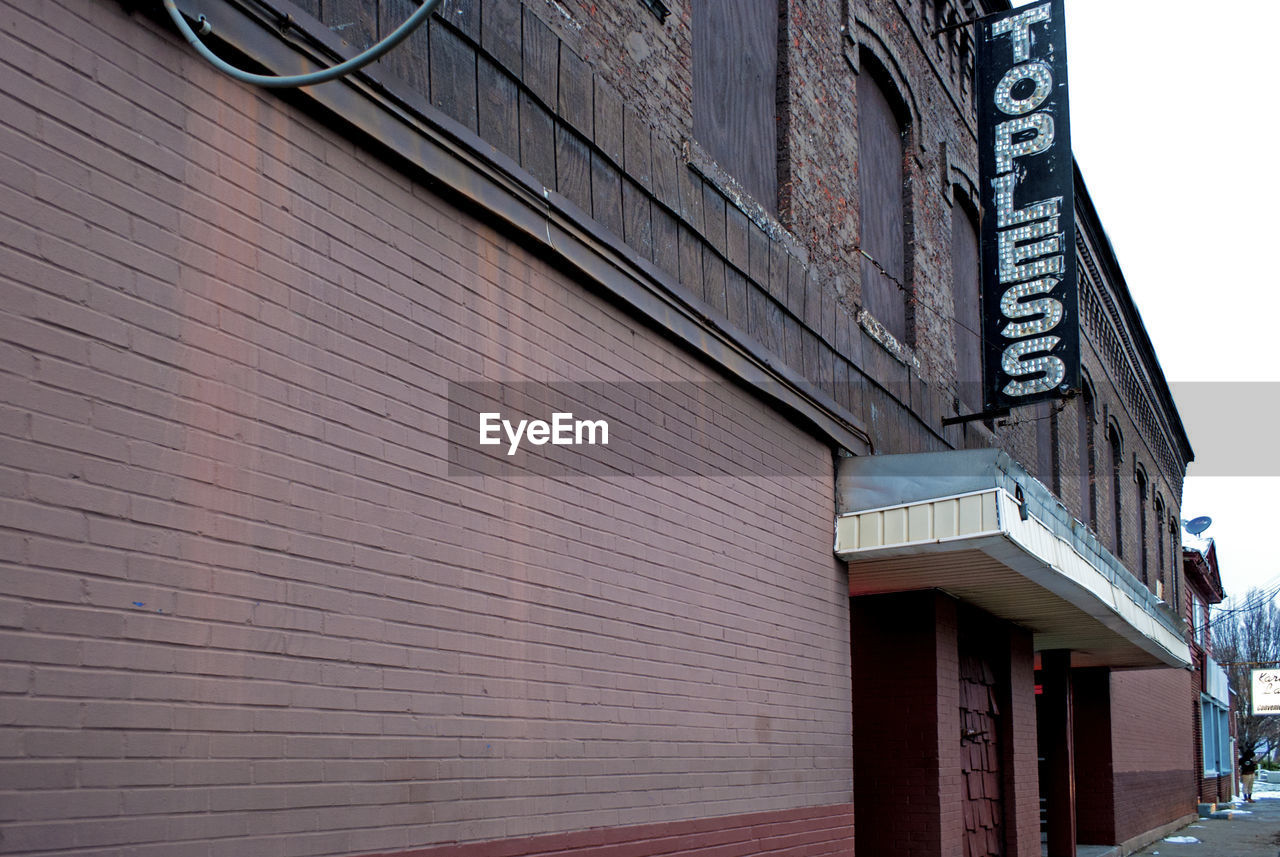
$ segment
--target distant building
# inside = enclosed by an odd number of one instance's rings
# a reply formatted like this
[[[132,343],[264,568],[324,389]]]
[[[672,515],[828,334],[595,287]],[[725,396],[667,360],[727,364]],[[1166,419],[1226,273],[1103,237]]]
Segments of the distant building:
[[[1190,447],[1161,369],[1081,176],[1074,175],[1084,384],[1073,398],[952,425],[982,409],[978,177],[970,18],[1008,8],[1003,2],[659,2],[655,0],[450,0],[405,44],[353,77],[284,94],[231,81],[194,54],[156,2],[2,2],[4,228],[0,231],[1,499],[0,788],[5,849],[54,855],[647,855],[1040,855],[1042,801],[1049,857],[1075,853],[1076,843],[1138,845],[1192,818],[1201,677],[1181,605],[1194,602],[1176,526]],[[331,62],[385,33],[410,11],[402,0],[177,0],[219,53],[273,74]],[[591,439],[561,444],[556,413]]]
[[[1191,537],[1183,547],[1184,578],[1187,585],[1187,618],[1191,633],[1191,649],[1196,680],[1193,699],[1198,737],[1195,769],[1200,803],[1213,803],[1231,800],[1234,788],[1237,754],[1234,739],[1234,720],[1227,671],[1213,658],[1213,651],[1209,607],[1225,599],[1214,540]]]

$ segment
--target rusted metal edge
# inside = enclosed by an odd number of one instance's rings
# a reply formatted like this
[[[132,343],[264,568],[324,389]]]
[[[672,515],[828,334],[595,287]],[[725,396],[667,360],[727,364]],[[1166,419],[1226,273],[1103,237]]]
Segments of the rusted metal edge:
[[[515,162],[454,121],[430,109],[411,105],[374,77],[361,72],[340,80],[295,91],[288,99],[301,107],[315,109],[363,136],[419,173],[427,187],[444,195],[503,232],[516,235],[524,246],[597,283],[614,299],[759,394],[797,416],[834,446],[859,455],[873,452],[868,430],[833,400],[726,321],[715,318],[710,308],[552,189],[545,188]],[[192,16],[204,14],[213,27],[212,37],[278,74],[308,71],[326,61],[281,37],[277,16],[261,4],[243,5],[233,0],[176,0],[181,11]]]

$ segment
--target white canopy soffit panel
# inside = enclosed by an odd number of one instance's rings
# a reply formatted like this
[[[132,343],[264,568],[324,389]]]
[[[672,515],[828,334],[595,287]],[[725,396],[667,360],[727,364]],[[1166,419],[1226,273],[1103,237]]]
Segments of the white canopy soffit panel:
[[[1181,621],[1098,542],[1096,535],[1069,514],[1053,494],[1000,450],[965,450],[948,452],[842,458],[838,471],[834,553],[849,564],[850,590],[854,596],[936,588],[1033,632],[1036,650],[1070,649],[1073,666],[1149,667],[1190,665],[1190,655]]]

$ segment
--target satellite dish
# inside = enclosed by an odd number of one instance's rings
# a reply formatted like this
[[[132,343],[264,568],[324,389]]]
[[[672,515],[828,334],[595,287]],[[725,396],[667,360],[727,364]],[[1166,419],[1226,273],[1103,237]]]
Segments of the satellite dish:
[[[1208,528],[1212,523],[1212,519],[1207,516],[1200,516],[1188,521],[1184,521],[1184,528],[1193,535],[1198,536]]]

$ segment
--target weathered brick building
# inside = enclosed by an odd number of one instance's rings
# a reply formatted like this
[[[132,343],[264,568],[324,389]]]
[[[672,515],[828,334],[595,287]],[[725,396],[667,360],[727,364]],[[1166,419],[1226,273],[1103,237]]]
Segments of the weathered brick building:
[[[1187,585],[1186,618],[1190,631],[1193,666],[1191,702],[1194,714],[1196,749],[1193,771],[1200,803],[1207,804],[1229,801],[1234,793],[1237,764],[1231,695],[1227,671],[1214,657],[1209,606],[1222,602],[1226,596],[1221,580],[1215,543],[1210,539],[1193,538],[1183,548],[1184,579]]]
[[[450,0],[406,44],[351,78],[282,94],[228,80],[191,51],[155,2],[5,2],[0,34],[3,219],[0,591],[0,809],[5,851],[56,854],[262,855],[632,853],[1039,855],[1039,800],[1047,800],[1050,853],[1148,838],[1194,812],[1192,678],[1186,635],[1178,513],[1189,446],[1158,363],[1082,180],[1076,183],[1084,388],[1076,397],[995,420],[943,425],[978,409],[977,157],[968,19],[1002,3],[834,0],[727,5],[639,0]],[[178,0],[223,55],[277,74],[329,63],[387,32],[411,10],[400,0]],[[487,407],[542,419],[566,401],[581,415],[610,415],[608,447],[481,449],[475,419]]]

